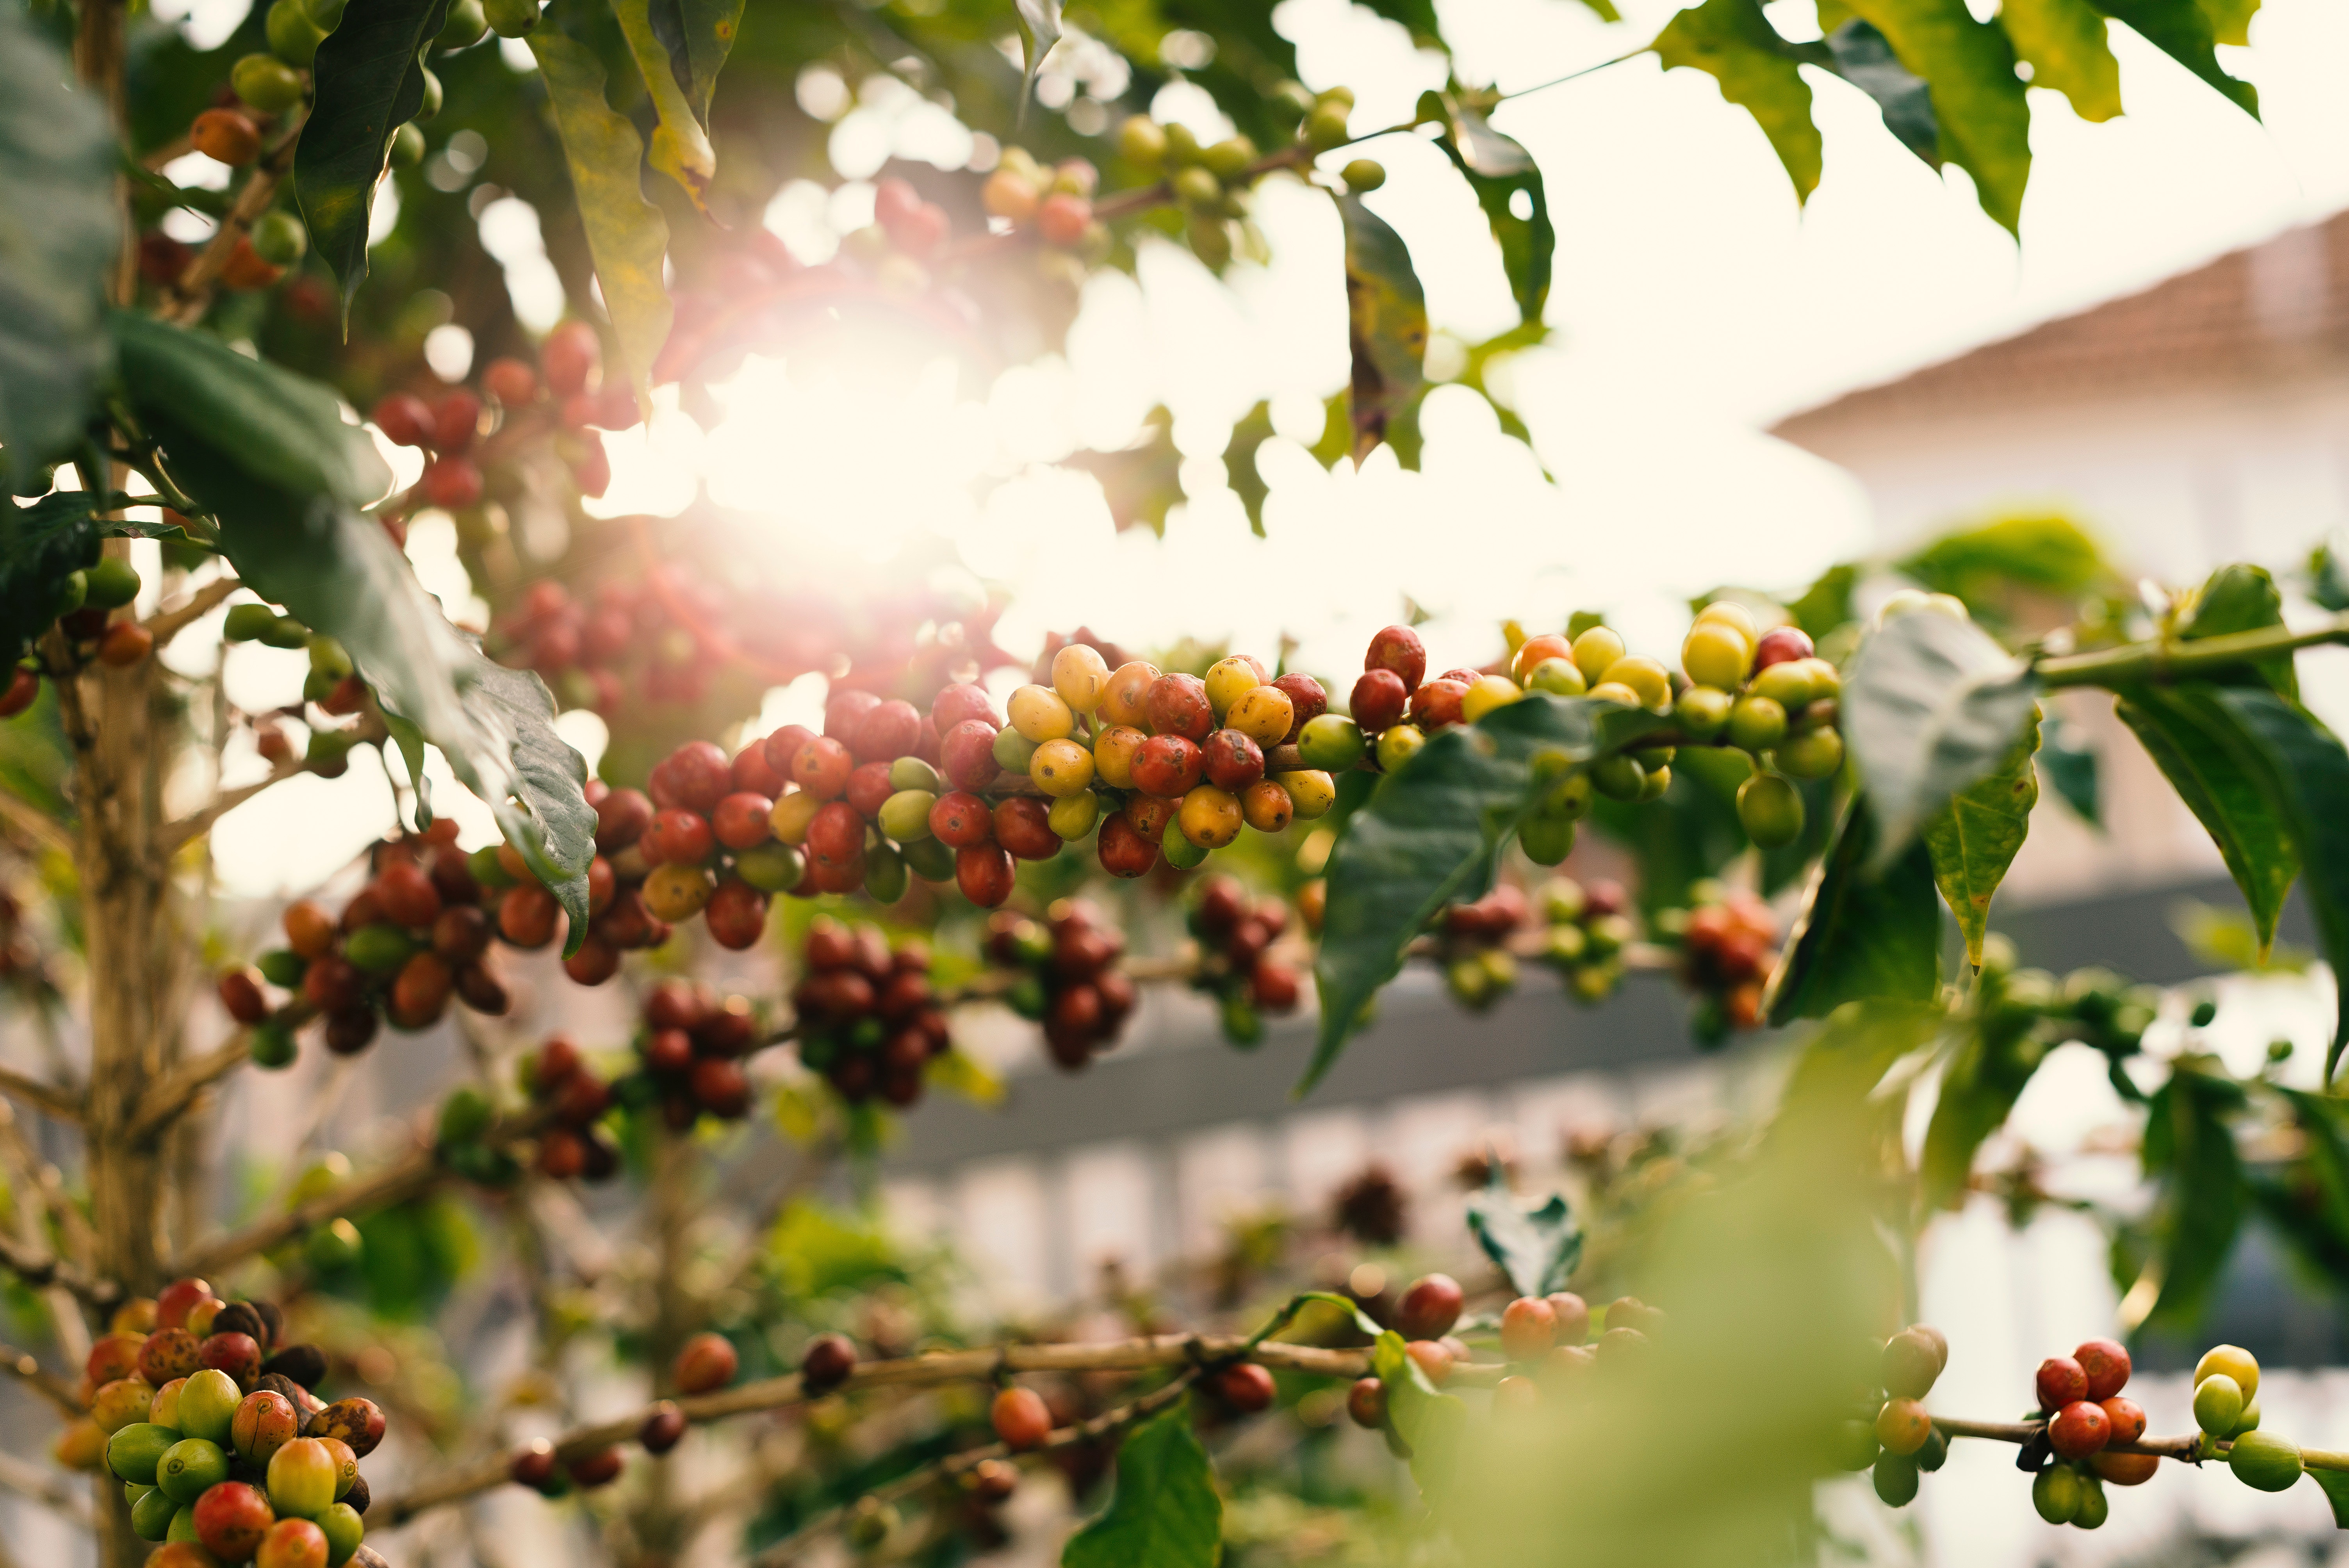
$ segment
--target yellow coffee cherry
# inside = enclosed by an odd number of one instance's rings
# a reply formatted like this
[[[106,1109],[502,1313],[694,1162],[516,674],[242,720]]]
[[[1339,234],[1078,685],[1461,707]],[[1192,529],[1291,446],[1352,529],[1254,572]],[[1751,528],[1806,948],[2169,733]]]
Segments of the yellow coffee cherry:
[[[1464,721],[1473,724],[1495,708],[1518,701],[1526,694],[1513,682],[1501,675],[1482,676],[1471,685],[1462,700],[1462,714]]]
[[[1267,682],[1268,673],[1254,657],[1237,654],[1219,661],[1209,669],[1205,677],[1206,694],[1215,713],[1220,718],[1246,694]]]
[[[1259,684],[1243,692],[1224,714],[1226,725],[1255,740],[1261,748],[1268,748],[1282,743],[1294,719],[1294,707],[1289,695],[1274,686]],[[1213,686],[1209,692],[1213,702]]]
[[[1768,667],[1755,676],[1749,688],[1749,695],[1769,699],[1790,710],[1801,707],[1812,699],[1810,660],[1785,661]]]
[[[1066,841],[1075,841],[1082,839],[1092,830],[1099,817],[1100,798],[1089,789],[1060,798],[1054,802],[1048,813],[1048,824],[1058,837]]]
[[[2246,1406],[2257,1395],[2261,1371],[2254,1357],[2248,1351],[2233,1345],[2220,1345],[2206,1352],[2198,1363],[2193,1375],[2193,1381],[2198,1387],[2209,1377],[2222,1375],[2232,1378],[2240,1389]]]
[[[657,920],[672,923],[682,922],[699,913],[716,889],[714,880],[709,872],[698,866],[670,863],[657,867],[646,879],[641,892],[646,905]]]
[[[824,802],[803,791],[796,791],[783,796],[776,801],[770,814],[770,826],[776,838],[785,843],[795,846],[804,845],[810,822]]]
[[[1227,846],[1236,840],[1245,820],[1239,799],[1212,784],[1200,784],[1184,797],[1177,818],[1184,836],[1197,848],[1211,850]]]
[[[1024,738],[1038,743],[1068,738],[1074,730],[1074,714],[1068,702],[1050,687],[1032,684],[1020,686],[1012,694],[1007,706],[1011,727]]]
[[[1093,752],[1096,773],[1102,781],[1120,789],[1133,788],[1133,765],[1134,755],[1148,738],[1142,730],[1124,725],[1112,725],[1102,730],[1095,738]]]
[[[1640,655],[1631,655],[1618,659],[1609,666],[1604,675],[1605,683],[1629,686],[1639,695],[1639,706],[1651,709],[1660,710],[1670,706],[1672,695],[1669,672],[1659,660]]]
[[[1793,662],[1804,667],[1809,682],[1812,700],[1816,701],[1840,696],[1840,674],[1835,665],[1825,658],[1814,656]]]
[[[1572,643],[1573,661],[1589,686],[1596,686],[1603,680],[1609,666],[1625,655],[1626,646],[1620,636],[1605,626],[1593,626],[1583,633]]]
[[[1286,772],[1279,776],[1278,781],[1288,795],[1297,820],[1310,820],[1325,815],[1334,804],[1337,789],[1332,776],[1326,771],[1308,769]]]
[[[1615,681],[1603,681],[1591,688],[1588,695],[1592,698],[1615,703],[1623,707],[1635,708],[1643,706],[1640,693],[1630,686]]]
[[[1526,690],[1568,697],[1586,696],[1588,685],[1578,667],[1570,659],[1553,657],[1541,662],[1527,673]]]
[[[1077,713],[1091,714],[1095,710],[1111,674],[1103,657],[1091,645],[1071,643],[1056,653],[1051,667],[1052,686],[1064,701]]]
[[[1054,739],[1040,744],[1031,757],[1028,772],[1033,784],[1055,799],[1088,789],[1095,774],[1094,754],[1072,739]]]
[[[1296,814],[1294,803],[1283,783],[1278,779],[1264,779],[1247,787],[1241,793],[1242,814],[1247,825],[1266,833],[1277,833],[1286,830]]]
[[[1416,725],[1398,723],[1380,734],[1375,749],[1377,763],[1381,771],[1392,772],[1409,761],[1425,745],[1425,735]]]
[[[1760,628],[1753,614],[1744,606],[1733,601],[1722,600],[1708,603],[1695,617],[1697,624],[1724,624],[1735,630],[1750,649],[1759,637]]]
[[[1719,620],[1696,624],[1685,639],[1682,651],[1682,668],[1694,684],[1725,689],[1733,687],[1744,678],[1751,655],[1751,645],[1733,624]]]

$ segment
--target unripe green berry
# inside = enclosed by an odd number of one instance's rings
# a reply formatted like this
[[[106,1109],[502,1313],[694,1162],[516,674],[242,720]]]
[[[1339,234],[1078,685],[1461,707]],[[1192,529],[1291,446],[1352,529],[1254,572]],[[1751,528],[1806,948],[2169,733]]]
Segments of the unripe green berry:
[[[2193,1408],[2198,1427],[2215,1436],[2228,1436],[2233,1432],[2242,1414],[2245,1403],[2240,1385],[2230,1376],[2214,1375],[2203,1379],[2194,1390]]]
[[[1196,211],[1212,211],[1219,207],[1223,198],[1222,183],[1214,173],[1202,166],[1184,169],[1172,181],[1175,199],[1185,207]]]
[[[1353,768],[1366,753],[1367,744],[1359,727],[1351,719],[1340,715],[1324,713],[1307,722],[1299,735],[1299,749],[1307,768],[1336,772]]]
[[[1167,864],[1180,870],[1190,870],[1204,862],[1209,852],[1206,848],[1195,844],[1176,827],[1171,823],[1161,842],[1161,852]]]
[[[305,649],[310,638],[309,630],[292,616],[274,615],[266,625],[259,632],[257,639],[268,646],[288,650]]]
[[[800,850],[779,841],[769,841],[735,852],[735,874],[758,891],[771,893],[787,892],[798,885],[804,874],[804,859]]]
[[[444,98],[443,88],[437,75],[429,69],[419,67],[423,81],[423,97],[419,107],[413,119],[418,124],[428,123],[437,117],[443,105]]]
[[[140,588],[140,577],[127,560],[110,556],[102,558],[83,573],[85,583],[84,603],[88,606],[111,610],[129,603],[136,599]]]
[[[1167,154],[1167,135],[1165,129],[1145,115],[1133,115],[1127,118],[1119,127],[1118,146],[1121,156],[1145,172],[1157,172]]]
[[[1806,810],[1801,796],[1790,780],[1775,773],[1757,773],[1741,785],[1737,798],[1738,816],[1748,836],[1759,848],[1775,849],[1795,841],[1802,835]]]
[[[878,824],[884,836],[901,844],[932,836],[929,816],[938,798],[932,790],[921,789],[904,789],[891,795],[883,802],[878,816]]]
[[[1357,159],[1347,163],[1340,175],[1350,191],[1356,194],[1365,194],[1379,189],[1386,182],[1387,173],[1382,164],[1371,159]]]
[[[1563,861],[1572,851],[1577,834],[1576,819],[1561,814],[1537,812],[1526,820],[1519,833],[1520,847],[1534,864],[1554,866]]]
[[[2235,1439],[2228,1457],[2230,1467],[2239,1480],[2259,1491],[2285,1491],[2298,1481],[2305,1465],[2298,1446],[2271,1433],[2250,1432]]]
[[[1543,800],[1540,810],[1577,820],[1588,814],[1593,803],[1596,791],[1588,770],[1574,772],[1559,782]]]
[[[488,30],[483,0],[454,0],[448,10],[444,26],[435,41],[436,49],[444,53],[463,49],[479,41]]]
[[[1221,181],[1227,184],[1239,180],[1258,157],[1258,150],[1253,142],[1244,135],[1237,135],[1207,147],[1201,154],[1201,163]]]
[[[1163,128],[1165,142],[1165,162],[1169,168],[1177,168],[1196,162],[1201,150],[1195,135],[1188,127],[1180,123],[1167,123]]]
[[[1056,835],[1065,842],[1074,842],[1082,840],[1092,830],[1099,819],[1101,805],[1100,797],[1089,789],[1057,799],[1048,811],[1048,824]]]
[[[1229,263],[1233,256],[1234,247],[1230,232],[1222,218],[1195,213],[1186,225],[1186,238],[1195,256],[1211,270],[1218,270]]]
[[[1381,733],[1376,747],[1376,755],[1379,767],[1383,771],[1393,772],[1410,760],[1425,745],[1425,735],[1417,726],[1398,723]]]
[[[1661,799],[1669,790],[1671,780],[1671,773],[1669,765],[1660,765],[1646,770],[1641,789],[1636,799],[1642,802]]]
[[[1623,753],[1600,758],[1591,765],[1590,777],[1597,792],[1610,799],[1628,801],[1639,799],[1647,785],[1647,772],[1635,758]]]
[[[400,127],[394,136],[391,146],[390,161],[394,168],[412,168],[420,164],[427,149],[420,128],[410,122]]]
[[[1788,709],[1797,708],[1811,700],[1814,695],[1810,671],[1805,667],[1807,661],[1794,660],[1770,665],[1754,677],[1748,689],[1752,696],[1769,699]]]
[[[1326,151],[1344,144],[1350,139],[1349,123],[1350,111],[1349,107],[1325,101],[1306,117],[1300,133],[1307,146],[1317,152]]]
[[[331,34],[339,27],[347,5],[347,0],[301,0],[305,14],[315,26],[324,34]]]
[[[269,1070],[276,1070],[291,1065],[298,1057],[298,1045],[293,1031],[273,1019],[254,1026],[248,1041],[249,1057],[255,1066]]]
[[[899,790],[926,790],[937,793],[942,788],[942,780],[936,769],[920,758],[908,756],[898,758],[891,764],[889,776],[893,789]]]
[[[293,67],[270,55],[256,53],[244,56],[231,67],[231,87],[238,98],[250,106],[269,114],[282,113],[301,102],[304,93],[303,82]]]
[[[1526,686],[1527,691],[1567,697],[1580,696],[1587,693],[1588,684],[1570,659],[1551,658],[1543,661],[1527,673]]]
[[[312,65],[318,46],[326,35],[296,0],[275,0],[267,12],[264,31],[272,53],[290,66],[305,69]]]
[[[2082,1479],[2080,1501],[2071,1522],[2075,1527],[2085,1530],[2094,1530],[2104,1524],[2109,1516],[2109,1503],[2100,1482],[2092,1476],[2084,1475]]]
[[[503,38],[523,38],[536,27],[540,19],[539,0],[483,0],[483,15],[489,27]]]
[[[1726,733],[1731,743],[1750,752],[1758,753],[1774,748],[1785,737],[1788,727],[1785,707],[1769,697],[1749,696],[1737,700],[1730,714]]]
[[[2070,1522],[2080,1509],[2083,1488],[2079,1473],[2069,1466],[2056,1464],[2041,1470],[2031,1487],[2033,1506],[2046,1522],[2059,1525]]]
[[[1778,745],[1774,753],[1775,765],[1785,773],[1799,779],[1822,779],[1833,775],[1841,765],[1845,748],[1839,733],[1830,727],[1792,737]]]
[[[1900,1508],[1914,1501],[1919,1490],[1919,1468],[1911,1458],[1881,1451],[1875,1460],[1872,1477],[1874,1489],[1881,1501],[1890,1507]]]
[[[1691,686],[1682,693],[1674,706],[1675,720],[1682,734],[1692,740],[1708,740],[1718,735],[1728,723],[1733,702],[1728,692],[1713,686],[1698,685]]]
[[[1030,762],[1039,743],[1021,736],[1018,730],[1008,726],[998,732],[993,747],[993,755],[998,766],[1005,770],[1023,775],[1027,773]]]
[[[88,589],[88,573],[78,569],[63,578],[52,598],[49,614],[54,617],[68,614],[82,608],[87,599]]]
[[[895,846],[885,842],[868,849],[865,857],[864,892],[875,902],[884,904],[893,903],[904,896],[908,887],[908,870],[904,857]]]
[[[293,214],[283,211],[273,211],[257,219],[252,228],[250,237],[254,250],[262,259],[280,267],[291,266],[300,262],[307,252],[307,233],[303,222]],[[281,7],[289,0],[277,0]]]
[[[955,876],[955,851],[937,839],[930,838],[901,845],[901,852],[909,872],[926,881],[938,882],[952,881]]]

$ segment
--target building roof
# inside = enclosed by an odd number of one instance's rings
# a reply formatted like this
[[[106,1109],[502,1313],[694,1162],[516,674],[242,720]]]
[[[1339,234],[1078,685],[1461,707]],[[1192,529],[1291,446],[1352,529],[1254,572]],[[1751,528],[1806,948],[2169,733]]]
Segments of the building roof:
[[[2305,376],[2349,365],[2349,211],[2226,255],[2146,289],[2048,322],[1881,385],[1855,391],[1782,420],[1772,432],[1800,446],[1865,427],[2032,406],[2110,399]]]

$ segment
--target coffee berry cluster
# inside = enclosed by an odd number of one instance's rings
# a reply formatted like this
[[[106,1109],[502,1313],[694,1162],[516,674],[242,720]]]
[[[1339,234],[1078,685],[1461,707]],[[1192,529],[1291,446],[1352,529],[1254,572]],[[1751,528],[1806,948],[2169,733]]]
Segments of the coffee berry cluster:
[[[326,1354],[314,1344],[278,1345],[285,1320],[273,1303],[223,1302],[202,1279],[184,1278],[119,1309],[111,1330],[90,1349],[83,1389],[91,1414],[59,1439],[58,1458],[80,1469],[104,1469],[123,1485],[133,1530],[144,1540],[168,1543],[148,1561],[163,1568],[204,1568],[251,1562],[260,1568],[330,1568],[351,1561],[381,1562],[361,1545],[369,1496],[358,1462],[380,1443],[386,1425],[382,1410],[363,1397],[326,1403],[312,1392],[328,1371]]]
[[[1473,1011],[1484,1011],[1514,991],[1518,979],[1517,958],[1509,944],[1531,915],[1531,904],[1522,889],[1504,882],[1476,902],[1447,905],[1438,920],[1438,960],[1454,999]]]
[[[931,955],[927,944],[911,938],[893,947],[879,931],[820,917],[810,925],[802,950],[803,972],[791,996],[797,1018],[796,1047],[803,1066],[823,1076],[842,1097],[855,1105],[876,1097],[902,1109],[919,1102],[926,1064],[952,1046],[947,1016],[929,976]]]
[[[153,633],[134,620],[112,621],[112,612],[134,603],[142,586],[139,573],[126,560],[103,556],[88,567],[65,575],[46,612],[75,660],[93,659],[110,667],[128,667],[142,662],[153,651]],[[5,685],[0,686],[0,719],[12,718],[30,707],[39,696],[40,666],[20,661],[12,665]]]
[[[551,1122],[537,1134],[536,1168],[549,1179],[564,1181],[581,1178],[598,1182],[613,1178],[621,1167],[619,1149],[599,1125],[615,1103],[613,1088],[588,1064],[576,1045],[567,1037],[557,1035],[543,1041],[537,1051],[523,1057],[517,1066],[518,1084],[533,1106],[541,1109]]]
[[[1692,885],[1689,907],[1658,922],[1660,934],[1676,938],[1680,949],[1679,975],[1683,985],[1700,998],[1693,1027],[1700,1042],[1716,1042],[1733,1031],[1754,1028],[1760,1023],[1763,991],[1776,960],[1777,924],[1767,905],[1752,894],[1708,879]]]
[[[1929,1416],[1922,1401],[1947,1366],[1947,1338],[1937,1327],[1920,1324],[1904,1328],[1886,1341],[1878,1356],[1878,1397],[1869,1400],[1839,1435],[1847,1468],[1871,1470],[1874,1488],[1881,1501],[1893,1507],[1904,1507],[1918,1495],[1920,1473],[1938,1470],[1947,1459],[1949,1439]]]
[[[1623,885],[1609,878],[1586,882],[1562,876],[1549,879],[1538,892],[1538,907],[1544,928],[1540,960],[1558,973],[1569,995],[1584,1005],[1595,1005],[1612,995],[1624,975],[1624,952],[1638,936],[1638,928],[1628,912],[1629,900]]]
[[[479,1013],[505,1013],[511,998],[486,958],[493,933],[517,946],[538,946],[553,939],[561,911],[534,878],[524,886],[513,873],[528,874],[518,853],[505,845],[468,855],[455,846],[455,822],[443,818],[418,835],[381,843],[371,851],[372,878],[336,915],[314,900],[298,900],[283,913],[286,946],[263,954],[253,966],[225,970],[217,980],[218,998],[233,1019],[250,1027],[249,1046],[255,1065],[275,1069],[291,1064],[297,1053],[295,1030],[313,1017],[323,1017],[325,1044],[337,1055],[356,1055],[372,1044],[383,1021],[402,1031],[425,1030],[440,1020],[453,995]],[[288,1002],[272,1003],[268,986],[294,994]],[[482,885],[485,875],[513,885],[503,892]]]
[[[1281,1016],[1294,1011],[1301,999],[1302,979],[1295,966],[1271,951],[1290,926],[1290,911],[1283,900],[1270,895],[1251,900],[1237,879],[1220,875],[1204,880],[1187,914],[1187,923],[1200,948],[1200,965],[1193,985],[1217,998],[1220,1026],[1229,1042],[1247,1047],[1261,1042],[1265,1016]]]
[[[1055,901],[1040,923],[1008,910],[989,916],[983,952],[990,965],[1012,975],[1003,1000],[1019,1016],[1040,1023],[1050,1057],[1064,1071],[1080,1071],[1098,1054],[1113,1047],[1138,1001],[1134,982],[1117,965],[1125,947],[1123,937],[1088,900]]]
[[[2304,1471],[2300,1448],[2276,1434],[2261,1430],[2259,1402],[2260,1367],[2251,1353],[2236,1346],[2223,1345],[2211,1348],[2199,1360],[2193,1375],[2193,1408],[2204,1458],[2222,1452],[2236,1478],[2260,1491],[2290,1491]]]
[[[1162,179],[1166,191],[1185,215],[1185,236],[1195,255],[1211,268],[1220,270],[1234,255],[1233,222],[1247,217],[1248,188],[1264,171],[1281,163],[1293,165],[1349,141],[1348,121],[1355,100],[1351,90],[1339,86],[1316,94],[1295,81],[1282,81],[1267,97],[1268,108],[1297,125],[1296,139],[1287,158],[1266,159],[1250,138],[1239,134],[1203,146],[1186,125],[1136,114],[1122,123],[1116,138],[1120,155],[1140,175]],[[1383,169],[1368,160],[1358,160],[1345,170],[1346,183],[1357,191],[1374,189],[1383,181]]]

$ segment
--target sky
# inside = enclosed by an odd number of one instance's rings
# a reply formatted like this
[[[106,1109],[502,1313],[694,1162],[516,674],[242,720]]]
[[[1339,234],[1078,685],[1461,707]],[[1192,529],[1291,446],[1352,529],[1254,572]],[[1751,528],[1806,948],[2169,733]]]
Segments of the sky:
[[[1637,58],[1503,105],[1495,119],[1540,162],[1558,236],[1549,346],[1518,356],[1498,381],[1534,434],[1533,450],[1504,436],[1482,398],[1454,387],[1430,396],[1423,471],[1402,472],[1386,451],[1325,474],[1304,451],[1347,368],[1340,232],[1327,197],[1293,181],[1268,181],[1254,211],[1272,256],[1214,278],[1172,244],[1145,244],[1135,276],[1097,276],[1064,352],[978,386],[917,342],[870,343],[854,363],[754,359],[721,394],[730,417],[707,434],[673,409],[610,442],[616,480],[599,511],[676,513],[700,486],[749,513],[744,549],[778,571],[813,573],[842,554],[871,565],[932,534],[951,540],[969,571],[1014,591],[1001,635],[1015,649],[1080,624],[1143,647],[1193,635],[1271,655],[1293,636],[1296,665],[1343,685],[1373,629],[1417,607],[1437,666],[1491,658],[1503,616],[1547,627],[1578,609],[1604,610],[1637,648],[1670,656],[1687,618],[1683,596],[1727,581],[1786,589],[1870,546],[1866,499],[1847,476],[1764,433],[1781,415],[2123,292],[2349,203],[2349,97],[2337,90],[2349,15],[2319,0],[2274,0],[2224,63],[2261,89],[2262,125],[2113,23],[2127,118],[2091,126],[2052,92],[2033,91],[2034,165],[2018,244],[1979,211],[1965,175],[1930,171],[1883,132],[1871,103],[1839,81],[1809,71],[1826,151],[1823,183],[1804,209],[1758,129],[1702,74]],[[1395,136],[1327,159],[1378,156],[1392,178],[1369,201],[1408,242],[1438,335],[1473,343],[1515,324],[1497,252],[1467,191],[1433,146]],[[1612,28],[1573,0],[1461,0],[1440,6],[1461,79],[1516,90],[1609,58],[1654,34],[1674,7],[1633,0]],[[1352,86],[1358,128],[1403,120],[1444,62],[1349,0],[1284,0],[1275,12],[1309,86]],[[344,781],[277,791],[222,823],[254,890],[298,883],[378,830],[385,786],[357,768]],[[897,84],[802,81],[802,100],[834,118],[834,161],[861,177],[885,150],[948,166],[985,158],[984,145]],[[1053,465],[1079,447],[1121,445],[1157,404],[1171,409],[1186,494],[1162,539],[1114,531],[1092,480]],[[871,186],[848,179],[836,190],[790,186],[768,211],[768,225],[812,260],[870,216]],[[554,319],[535,214],[507,200],[481,216],[526,323]],[[1231,421],[1268,397],[1278,434],[1262,451],[1268,537],[1254,538],[1220,465]],[[466,609],[445,527],[422,518],[410,551],[428,586]],[[1203,93],[1176,86],[1154,106],[1160,116],[1217,129]],[[821,702],[820,682],[774,696],[761,725],[805,717]],[[192,26],[226,30],[236,0],[198,0]],[[433,363],[460,375],[470,346],[441,341]],[[1804,0],[1779,0],[1773,12],[1797,36]],[[288,810],[328,825],[310,835],[285,833]],[[571,728],[592,755],[598,726],[583,717]],[[1080,44],[1058,68],[1099,70]],[[265,651],[238,651],[258,689]]]

